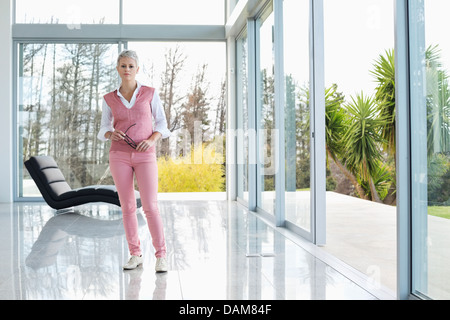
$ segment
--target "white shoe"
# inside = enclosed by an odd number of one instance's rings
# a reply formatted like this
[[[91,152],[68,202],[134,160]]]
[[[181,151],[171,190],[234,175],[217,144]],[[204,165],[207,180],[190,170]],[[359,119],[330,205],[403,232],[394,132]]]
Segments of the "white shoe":
[[[138,256],[132,255],[129,260],[123,267],[124,270],[131,270],[136,268],[143,263],[143,259],[141,254],[141,256]]]
[[[166,258],[157,258],[156,264],[155,267],[155,271],[158,272],[167,272],[167,262]]]

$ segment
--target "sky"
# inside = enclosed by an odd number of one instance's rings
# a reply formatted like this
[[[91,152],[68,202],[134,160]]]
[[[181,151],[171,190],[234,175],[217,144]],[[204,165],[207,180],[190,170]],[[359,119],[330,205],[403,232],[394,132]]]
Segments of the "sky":
[[[385,50],[394,48],[394,0],[389,0],[324,0],[324,16],[325,76],[325,82],[327,87],[334,83],[338,83],[338,91],[343,91],[346,97],[362,92],[369,95],[373,94],[375,84],[369,70],[373,70],[373,64],[380,54],[384,54]]]

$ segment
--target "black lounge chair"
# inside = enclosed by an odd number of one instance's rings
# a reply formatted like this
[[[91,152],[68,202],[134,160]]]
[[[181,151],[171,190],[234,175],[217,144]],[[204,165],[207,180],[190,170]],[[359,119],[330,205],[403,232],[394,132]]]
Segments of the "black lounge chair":
[[[34,156],[24,162],[25,166],[39,189],[44,199],[50,207],[58,210],[94,202],[105,202],[120,206],[120,203],[116,187],[112,185],[98,185],[88,186],[76,189],[71,188],[65,179],[63,174],[52,156]],[[135,190],[136,200],[138,208],[142,207],[139,192]]]

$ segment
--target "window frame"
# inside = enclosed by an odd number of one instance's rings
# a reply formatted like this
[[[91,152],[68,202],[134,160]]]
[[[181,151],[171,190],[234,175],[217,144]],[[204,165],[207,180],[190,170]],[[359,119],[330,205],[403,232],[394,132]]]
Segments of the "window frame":
[[[43,201],[42,197],[24,197],[20,196],[19,188],[21,184],[22,172],[19,163],[21,156],[18,143],[19,135],[18,125],[19,113],[19,58],[19,43],[103,43],[118,44],[119,52],[128,46],[128,42],[137,41],[182,41],[227,42],[225,25],[123,25],[123,1],[120,0],[119,24],[81,24],[74,28],[70,28],[65,24],[16,24],[16,0],[12,0],[12,80],[14,84],[12,91],[12,118],[13,122],[12,131],[12,167],[13,171],[12,192],[12,198],[13,202]],[[224,9],[227,4],[224,0]]]

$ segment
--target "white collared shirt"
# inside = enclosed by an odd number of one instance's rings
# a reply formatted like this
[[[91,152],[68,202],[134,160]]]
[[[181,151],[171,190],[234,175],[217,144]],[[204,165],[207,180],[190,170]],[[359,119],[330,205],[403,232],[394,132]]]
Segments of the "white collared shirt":
[[[167,121],[158,92],[157,93],[156,88],[151,103],[152,113],[154,120],[153,132],[160,132],[162,138],[166,138],[170,136],[171,132],[167,129]],[[104,137],[105,133],[109,131],[114,132],[113,122],[114,123],[113,115],[111,109],[103,98],[102,112],[101,127],[97,137],[103,141],[109,140]],[[117,93],[124,106],[129,109],[133,107],[136,101],[136,97],[138,92],[142,85],[137,81],[137,86],[130,101],[127,101],[120,92],[120,84],[117,89]]]

